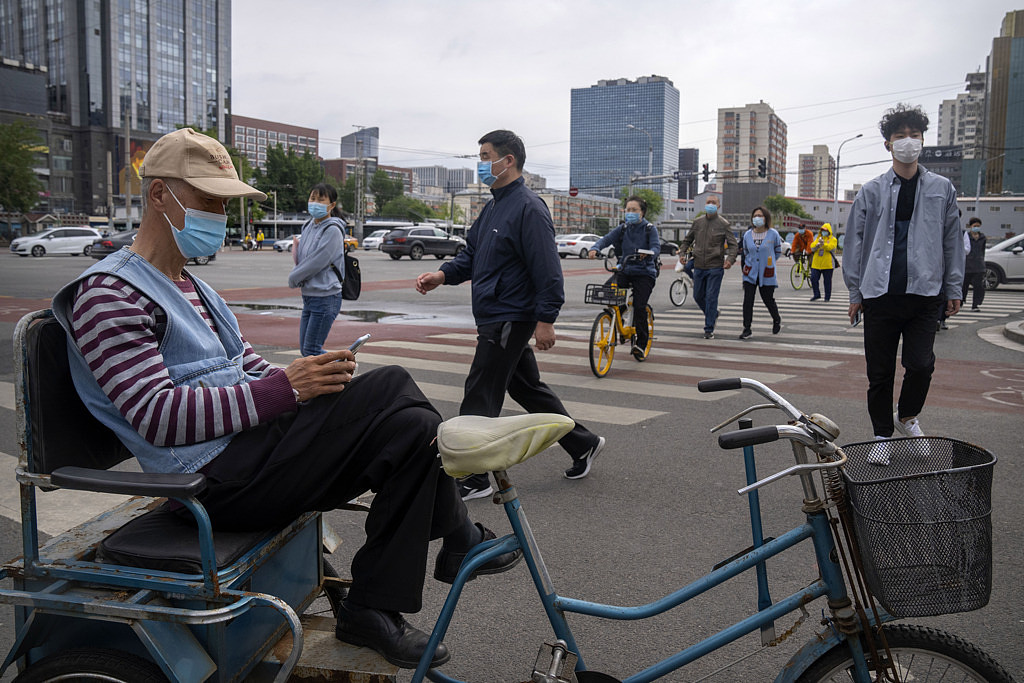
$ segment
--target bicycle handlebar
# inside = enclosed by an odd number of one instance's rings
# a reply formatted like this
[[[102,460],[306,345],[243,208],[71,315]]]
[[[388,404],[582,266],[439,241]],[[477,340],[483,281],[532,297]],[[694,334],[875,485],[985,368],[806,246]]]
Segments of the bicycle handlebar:
[[[793,420],[801,420],[803,414],[779,394],[760,382],[747,378],[726,378],[722,379],[701,380],[698,384],[698,390],[704,393],[744,388],[750,388],[763,396],[784,412]]]
[[[776,441],[780,438],[779,429],[776,425],[770,425],[755,428],[736,430],[719,435],[718,440],[719,446],[724,449],[733,449]]]
[[[699,381],[697,385],[698,391],[704,393],[708,393],[729,390],[737,390],[742,388],[741,378],[724,378],[722,379],[711,379]]]

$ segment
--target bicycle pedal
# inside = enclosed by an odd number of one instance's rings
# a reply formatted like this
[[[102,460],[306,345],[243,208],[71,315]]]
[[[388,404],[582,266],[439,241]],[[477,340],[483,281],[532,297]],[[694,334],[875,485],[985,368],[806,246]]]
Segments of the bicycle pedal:
[[[564,640],[557,640],[553,643],[544,643],[540,648],[530,679],[533,683],[578,683],[575,673],[575,669],[578,659],[577,654],[570,651]]]

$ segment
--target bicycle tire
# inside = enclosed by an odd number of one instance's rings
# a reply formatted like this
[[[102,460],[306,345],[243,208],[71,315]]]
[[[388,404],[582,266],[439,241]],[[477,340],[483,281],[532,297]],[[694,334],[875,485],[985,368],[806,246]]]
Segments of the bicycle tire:
[[[900,674],[900,680],[921,683],[950,680],[950,674],[956,672],[960,677],[953,680],[967,680],[982,683],[1013,683],[1013,679],[995,660],[975,646],[957,636],[931,628],[913,625],[899,624],[885,626],[884,630],[889,647]],[[798,683],[821,683],[831,681],[848,681],[852,679],[850,669],[853,663],[846,643],[836,646],[817,659],[798,679]],[[878,654],[885,656],[884,649]],[[871,666],[870,654],[866,652]]]
[[[654,316],[652,307],[648,304],[646,307],[648,331],[648,340],[645,348],[643,349],[644,353],[644,359],[645,361],[652,347],[654,332]],[[637,338],[635,333],[631,338],[631,344],[635,346]],[[643,360],[637,359],[641,362]]]
[[[614,356],[615,346],[615,318],[612,311],[605,309],[595,318],[590,335],[589,358],[591,370],[596,377],[600,378],[606,375],[610,370]]]
[[[807,279],[807,273],[801,266],[800,262],[796,262],[791,267],[790,278],[792,287],[796,290],[800,290]]]
[[[680,307],[685,304],[689,294],[689,284],[685,278],[678,278],[671,283],[669,294],[671,303],[676,307]]]
[[[46,683],[50,681],[103,681],[107,683],[166,683],[167,679],[163,674],[158,665],[151,661],[123,651],[99,648],[95,649],[76,648],[48,656],[29,666],[13,680],[17,683]]]

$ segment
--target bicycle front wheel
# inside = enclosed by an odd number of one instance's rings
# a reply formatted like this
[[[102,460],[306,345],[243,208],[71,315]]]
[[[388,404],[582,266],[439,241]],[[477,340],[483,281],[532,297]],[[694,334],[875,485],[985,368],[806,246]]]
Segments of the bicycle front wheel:
[[[671,283],[669,294],[672,304],[677,307],[684,305],[689,295],[689,284],[685,277],[680,277]]]
[[[652,346],[654,334],[654,317],[652,307],[648,304],[646,307],[646,321],[648,332],[648,339],[644,350],[644,361],[650,352]],[[631,337],[631,342],[634,346],[637,345],[637,338],[635,334]],[[634,326],[643,322],[639,320],[634,320]]]
[[[895,667],[899,674],[899,680],[920,683],[947,681],[975,681],[979,683],[1012,683],[1013,679],[1001,666],[979,648],[956,636],[930,628],[913,625],[898,624],[885,626],[884,630]],[[798,680],[798,683],[847,682],[853,679],[853,663],[846,643],[837,646],[817,659]],[[885,650],[879,650],[879,657],[886,657]],[[874,666],[868,652],[869,666]]]
[[[613,361],[615,346],[615,316],[610,310],[606,309],[599,314],[593,324],[590,339],[590,366],[593,373],[596,377],[601,378],[609,372]]]
[[[790,274],[791,284],[795,290],[800,290],[803,286],[808,276],[806,271],[802,266],[800,262],[797,262],[792,265]]]

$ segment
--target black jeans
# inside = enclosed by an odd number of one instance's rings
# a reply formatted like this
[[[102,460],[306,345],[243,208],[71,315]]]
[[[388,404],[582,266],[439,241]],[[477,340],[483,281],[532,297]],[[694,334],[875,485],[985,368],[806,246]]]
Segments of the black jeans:
[[[756,284],[743,281],[744,300],[743,303],[743,326],[744,330],[750,329],[752,324],[754,297],[755,291],[759,291],[761,299],[772,317],[773,323],[780,323],[781,320],[777,304],[774,299],[774,291],[777,286],[757,286]]]
[[[903,344],[901,362],[905,370],[898,402],[899,418],[918,416],[924,406],[935,364],[933,348],[936,331],[936,320],[943,301],[941,296],[887,295],[863,301],[864,343],[866,366],[869,385],[867,395],[869,413],[875,436],[891,437],[894,429],[892,413],[896,370],[896,357],[901,337]]]
[[[966,306],[966,301],[969,288],[973,287],[973,291],[972,308],[980,307],[984,299],[985,293],[985,286],[984,282],[985,276],[985,272],[976,272],[974,273],[965,273],[962,291],[962,305]]]
[[[317,397],[294,412],[238,434],[221,454],[201,469],[210,485],[201,498],[216,529],[261,529],[286,524],[307,510],[331,510],[369,490],[376,493],[365,522],[366,542],[353,556],[351,596],[357,603],[376,608],[411,613],[420,611],[429,541],[446,535],[466,524],[467,514],[453,479],[441,470],[434,441],[440,417],[405,370],[392,365],[356,377],[341,393]]]
[[[616,273],[610,280],[615,280],[618,286],[631,286],[633,291],[634,325],[636,330],[637,346],[642,350],[646,350],[650,332],[646,318],[646,310],[651,294],[656,282],[655,278],[645,275],[626,275],[622,273]]]
[[[534,321],[501,322],[478,326],[477,348],[465,384],[465,392],[459,415],[475,415],[496,417],[500,415],[506,393],[529,413],[554,413],[569,416],[567,411],[555,393],[541,381],[535,355],[529,343],[536,326]],[[598,442],[598,438],[579,423],[558,442],[574,458],[581,457]],[[487,488],[487,475],[472,475],[462,481],[474,488]]]

